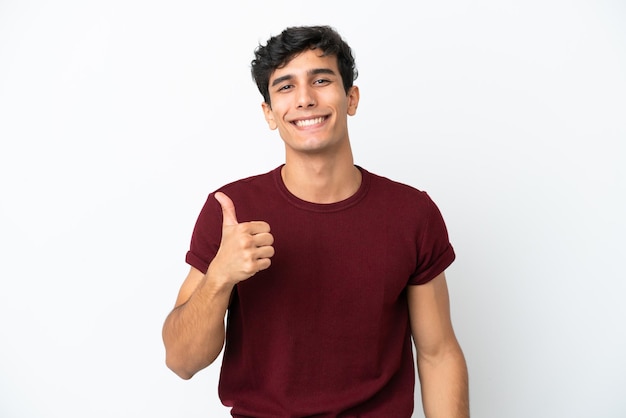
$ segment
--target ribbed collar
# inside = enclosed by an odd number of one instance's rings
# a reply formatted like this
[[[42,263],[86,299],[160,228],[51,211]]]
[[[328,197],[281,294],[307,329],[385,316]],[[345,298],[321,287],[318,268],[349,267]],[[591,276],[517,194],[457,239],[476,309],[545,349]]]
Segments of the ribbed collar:
[[[370,185],[371,177],[369,172],[358,165],[356,167],[361,171],[362,179],[359,189],[351,196],[341,201],[327,204],[314,203],[303,200],[292,194],[287,188],[282,178],[281,171],[284,164],[273,170],[273,175],[275,183],[283,197],[292,205],[305,210],[316,212],[335,212],[344,210],[357,204],[367,195]]]

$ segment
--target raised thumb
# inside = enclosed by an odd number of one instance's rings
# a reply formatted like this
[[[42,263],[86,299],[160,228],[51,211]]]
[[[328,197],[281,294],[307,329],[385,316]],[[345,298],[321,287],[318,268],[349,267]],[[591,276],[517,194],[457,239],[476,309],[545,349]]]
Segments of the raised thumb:
[[[234,204],[230,198],[225,194],[221,192],[214,193],[217,201],[218,201],[221,207],[223,216],[223,226],[232,225],[237,225],[238,223]]]

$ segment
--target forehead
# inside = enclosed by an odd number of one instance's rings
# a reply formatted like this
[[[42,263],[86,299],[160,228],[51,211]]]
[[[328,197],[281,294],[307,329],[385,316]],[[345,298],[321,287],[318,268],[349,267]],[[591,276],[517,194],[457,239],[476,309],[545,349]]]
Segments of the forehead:
[[[270,86],[276,78],[288,76],[295,77],[299,75],[304,75],[312,73],[314,70],[323,69],[331,69],[335,74],[339,75],[337,59],[336,55],[323,55],[323,51],[316,49],[310,49],[296,55],[292,58],[282,67],[277,68],[271,75],[269,80]]]

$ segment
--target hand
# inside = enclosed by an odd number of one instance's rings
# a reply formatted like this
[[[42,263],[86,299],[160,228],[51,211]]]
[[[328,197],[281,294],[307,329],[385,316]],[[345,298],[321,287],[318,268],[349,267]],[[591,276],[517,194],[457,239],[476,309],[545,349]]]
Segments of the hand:
[[[215,196],[222,209],[223,218],[221,243],[217,253],[209,268],[209,272],[216,277],[234,284],[249,278],[258,272],[268,268],[271,263],[270,258],[274,255],[273,238],[270,232],[270,226],[266,222],[258,221],[238,223],[234,204],[228,196],[218,191]]]

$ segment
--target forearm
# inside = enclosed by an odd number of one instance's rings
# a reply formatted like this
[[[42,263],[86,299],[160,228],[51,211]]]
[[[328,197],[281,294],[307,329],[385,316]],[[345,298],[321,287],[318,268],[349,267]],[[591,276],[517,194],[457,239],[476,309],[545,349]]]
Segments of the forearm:
[[[468,372],[464,356],[459,346],[456,344],[445,353],[430,357],[418,355],[417,365],[420,379],[424,410],[426,418],[469,418]]]
[[[208,366],[217,358],[223,347],[225,339],[225,330],[224,319],[229,303],[232,287],[216,287],[206,276],[196,290],[187,301],[174,309],[166,319],[163,329],[163,339],[166,350],[166,365],[182,378],[189,379],[200,370]]]

